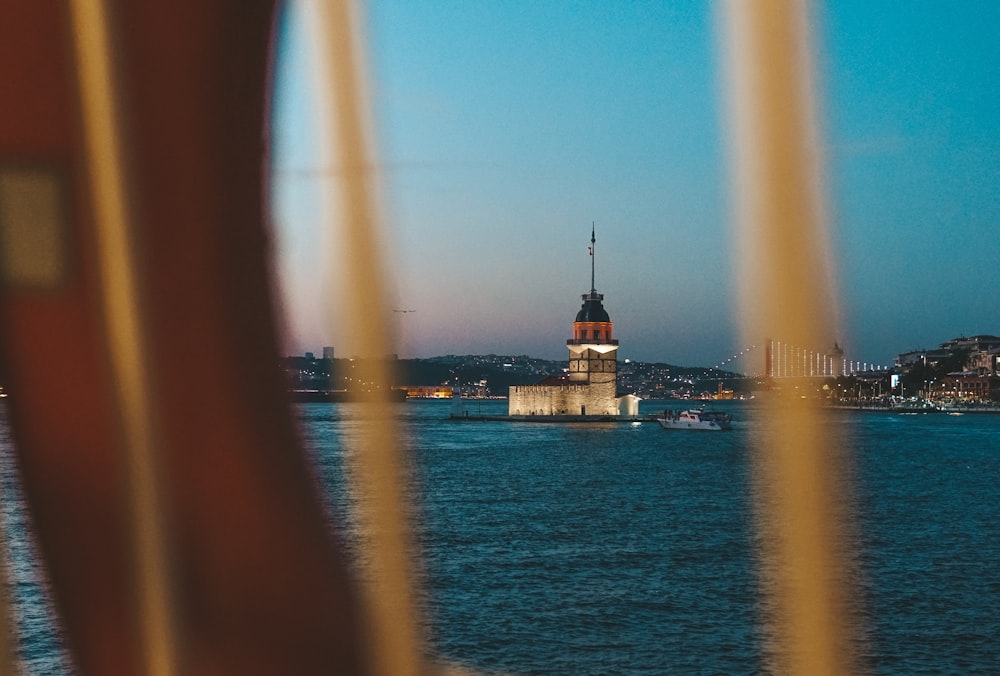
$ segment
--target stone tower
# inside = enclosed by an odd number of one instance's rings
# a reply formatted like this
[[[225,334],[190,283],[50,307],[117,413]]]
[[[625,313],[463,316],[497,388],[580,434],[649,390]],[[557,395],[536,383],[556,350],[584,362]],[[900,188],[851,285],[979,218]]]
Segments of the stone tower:
[[[509,393],[508,415],[539,415],[602,418],[619,415],[620,400],[617,396],[617,358],[618,342],[612,335],[613,324],[602,303],[604,296],[596,291],[594,278],[595,268],[594,260],[596,239],[593,227],[590,250],[592,262],[591,291],[582,296],[583,304],[573,324],[573,338],[566,340],[569,352],[568,374],[549,378],[536,385],[511,386]],[[637,403],[629,399],[628,415],[637,415]]]
[[[595,384],[616,382],[618,341],[612,335],[613,324],[603,305],[603,295],[597,292],[595,286],[595,252],[596,238],[593,228],[590,250],[592,265],[592,286],[590,292],[582,295],[583,304],[573,324],[573,338],[567,340],[569,355],[569,380],[575,383]]]

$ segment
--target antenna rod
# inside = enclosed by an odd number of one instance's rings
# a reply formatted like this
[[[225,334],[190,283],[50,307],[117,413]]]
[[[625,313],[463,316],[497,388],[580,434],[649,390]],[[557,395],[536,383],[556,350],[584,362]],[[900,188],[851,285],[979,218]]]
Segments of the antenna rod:
[[[595,278],[595,261],[594,248],[596,243],[595,232],[595,225],[592,220],[592,230],[591,245],[590,249],[592,266],[592,286],[591,290],[592,292],[596,291]]]

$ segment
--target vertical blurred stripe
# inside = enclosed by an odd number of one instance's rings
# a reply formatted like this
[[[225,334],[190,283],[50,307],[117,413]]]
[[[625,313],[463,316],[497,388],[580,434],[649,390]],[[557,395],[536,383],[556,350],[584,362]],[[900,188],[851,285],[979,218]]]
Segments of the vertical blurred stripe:
[[[339,167],[339,199],[338,210],[330,209],[331,217],[343,222],[345,247],[331,256],[337,269],[343,271],[347,291],[343,296],[352,344],[364,346],[364,358],[355,363],[361,380],[377,384],[371,401],[358,411],[364,431],[363,440],[352,457],[351,480],[359,500],[359,509],[366,545],[364,556],[369,638],[370,662],[378,675],[399,676],[424,672],[425,645],[421,634],[424,625],[417,613],[416,555],[411,526],[412,515],[406,499],[407,460],[392,408],[389,385],[393,382],[387,357],[394,353],[387,293],[388,267],[381,247],[378,208],[362,41],[358,9],[352,0],[318,0],[320,48],[327,50],[323,56],[334,105],[326,112],[328,124],[335,130],[331,137],[333,163]]]
[[[821,145],[818,129],[807,3],[802,0],[723,0],[720,6],[721,47],[728,78],[728,105],[735,197],[741,324],[745,344],[759,343],[765,336],[818,350],[838,339],[821,181]],[[761,546],[760,575],[768,644],[768,670],[776,673],[817,674],[849,673],[857,669],[847,608],[854,598],[846,568],[845,543],[847,488],[841,477],[847,452],[824,423],[820,400],[806,388],[798,392],[788,380],[764,398],[765,421],[754,439],[757,513]]]
[[[167,676],[178,673],[175,628],[171,602],[164,527],[157,478],[153,407],[146,368],[150,357],[143,335],[142,314],[138,296],[125,168],[116,97],[117,89],[112,66],[112,27],[104,0],[73,0],[70,4],[87,165],[94,214],[101,283],[104,328],[108,345],[108,361],[120,423],[120,437],[125,474],[128,478],[136,598],[145,673],[154,676]]]

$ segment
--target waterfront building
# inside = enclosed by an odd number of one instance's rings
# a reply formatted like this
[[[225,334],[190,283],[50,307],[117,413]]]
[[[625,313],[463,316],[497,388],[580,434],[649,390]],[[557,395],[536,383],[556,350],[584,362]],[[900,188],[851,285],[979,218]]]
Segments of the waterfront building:
[[[436,399],[449,399],[456,395],[453,387],[445,385],[430,386],[422,385],[410,385],[399,388],[405,391],[407,398]]]
[[[917,350],[899,354],[895,360],[895,366],[904,373],[917,364],[933,366],[951,358],[959,351],[964,351],[967,358],[966,362],[960,365],[963,369],[967,367],[973,370],[978,370],[980,374],[987,373],[996,375],[1000,369],[1000,337],[982,334],[969,337],[959,337],[941,343],[939,348],[930,350]]]
[[[583,303],[573,323],[573,337],[567,340],[568,353],[568,370],[562,376],[552,376],[537,384],[509,387],[508,414],[512,416],[523,415],[552,416],[561,415],[604,417],[622,415],[638,415],[638,398],[633,395],[617,396],[617,362],[618,340],[613,337],[613,324],[603,305],[604,295],[597,292],[595,285],[595,234],[592,229],[590,252],[592,268],[591,290],[582,296]]]
[[[1000,348],[1000,337],[983,334],[969,337],[960,337],[941,343],[940,348],[944,350],[952,350],[964,349],[972,353],[982,352]]]
[[[1000,346],[971,354],[967,365],[970,369],[975,370],[981,373],[987,373],[995,376],[1000,375]]]

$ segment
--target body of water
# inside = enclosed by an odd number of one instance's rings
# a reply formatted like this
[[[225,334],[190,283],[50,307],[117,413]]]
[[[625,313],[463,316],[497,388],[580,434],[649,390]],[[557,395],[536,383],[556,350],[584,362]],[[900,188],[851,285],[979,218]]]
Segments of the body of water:
[[[765,672],[755,565],[749,429],[758,423],[752,403],[720,402],[735,415],[732,432],[664,431],[654,424],[556,424],[448,421],[448,401],[409,401],[397,405],[403,437],[411,451],[430,638],[440,657],[488,673],[551,674],[751,674]],[[880,674],[999,673],[1000,642],[1000,416],[833,411],[829,424],[850,430],[854,445],[852,502],[857,518],[859,617],[865,637],[858,650],[870,672]],[[29,673],[59,673],[58,644],[46,627],[43,594],[19,509],[5,506]],[[351,521],[342,461],[356,427],[349,414],[353,404],[300,404],[295,410],[336,518]],[[503,414],[506,401],[467,402],[471,413]],[[681,403],[643,402],[644,413]]]

